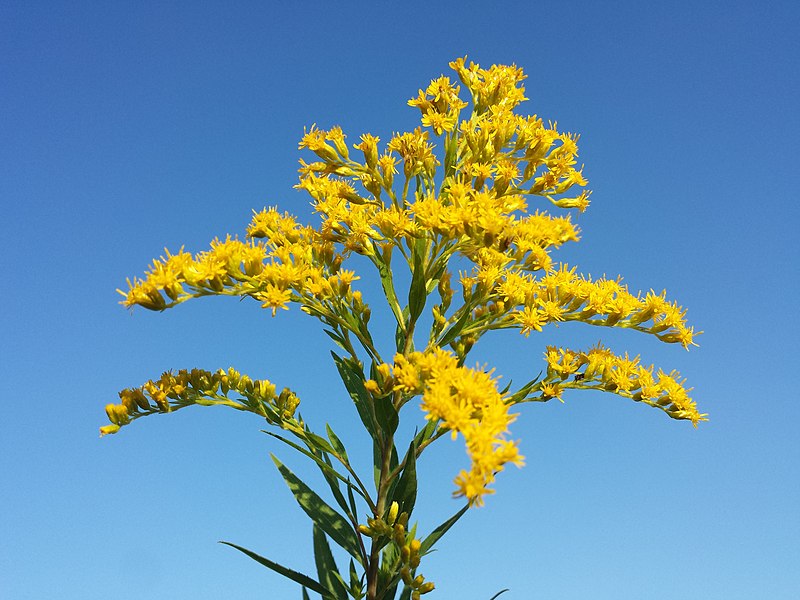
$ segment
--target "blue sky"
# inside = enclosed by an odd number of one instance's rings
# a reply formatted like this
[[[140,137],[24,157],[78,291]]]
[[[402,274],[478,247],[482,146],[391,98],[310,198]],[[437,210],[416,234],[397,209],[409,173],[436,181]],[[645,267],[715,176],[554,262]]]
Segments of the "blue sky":
[[[0,373],[6,384],[5,415],[0,424],[0,596],[11,599],[299,598],[299,589],[216,541],[229,540],[311,572],[311,530],[267,456],[275,451],[302,474],[303,464],[259,432],[261,422],[224,409],[199,409],[141,420],[115,437],[97,439],[105,406],[121,390],[171,369],[230,366],[299,390],[309,423],[331,422],[358,454],[365,442],[328,357],[328,339],[296,309],[273,319],[253,303],[212,298],[160,314],[122,309],[115,291],[167,248],[200,251],[213,237],[243,232],[253,209],[274,204],[310,220],[309,199],[293,189],[303,126],[341,124],[354,143],[363,131],[383,136],[417,126],[418,113],[405,102],[464,53],[481,64],[516,62],[529,74],[524,109],[578,133],[594,204],[578,220],[583,240],[558,256],[592,274],[622,275],[633,289],[667,289],[704,333],[691,353],[637,334],[566,326],[526,339],[513,333],[488,338],[476,357],[514,380],[539,372],[545,344],[606,344],[685,375],[709,421],[698,429],[617,397],[573,393],[564,404],[528,405],[514,427],[528,466],[503,473],[487,506],[469,513],[427,562],[424,573],[438,584],[433,597],[483,599],[508,586],[511,599],[786,599],[800,597],[800,445],[798,441],[798,224],[798,8],[791,2],[562,3],[300,3],[273,9],[256,3],[69,3],[5,1],[0,8],[0,187],[5,241],[0,268]],[[443,440],[420,467],[423,488],[418,517],[428,531],[460,506],[450,498],[452,475],[465,461],[462,443]]]

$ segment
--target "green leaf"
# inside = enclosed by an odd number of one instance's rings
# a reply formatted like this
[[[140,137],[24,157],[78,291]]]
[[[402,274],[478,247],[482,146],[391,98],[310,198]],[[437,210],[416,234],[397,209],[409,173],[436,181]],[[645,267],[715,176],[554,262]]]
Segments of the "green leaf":
[[[415,503],[417,491],[416,456],[416,446],[412,440],[404,460],[405,464],[403,469],[390,496],[392,500],[397,502],[399,506],[399,513],[405,512],[410,516],[413,510]]]
[[[298,503],[307,515],[336,543],[344,549],[362,564],[364,559],[361,555],[356,534],[346,519],[326,503],[312,490],[274,456],[272,458],[284,478]]]
[[[329,442],[324,438],[312,432],[306,427],[304,430],[304,436],[306,441],[321,452],[336,455],[336,452]]]
[[[394,288],[394,282],[390,267],[392,246],[387,246],[382,256],[375,255],[371,259],[378,270],[385,296],[394,316],[399,326],[404,327],[404,320],[402,316],[402,312]]]
[[[427,240],[421,238],[415,241],[413,249],[413,263],[412,278],[409,293],[409,300],[408,304],[409,312],[409,323],[415,323],[424,309],[427,297],[426,281],[425,256],[427,249]]]
[[[399,415],[394,406],[392,395],[374,399],[373,402],[374,411],[376,420],[382,434],[387,437],[394,434],[399,424]]]
[[[467,512],[469,505],[467,504],[449,519],[439,526],[421,542],[420,552],[421,556],[427,554],[436,542]]]
[[[331,444],[336,453],[344,462],[349,464],[349,460],[344,445],[328,424],[326,424],[326,431]]]
[[[381,447],[377,442],[373,442],[373,467],[376,489],[380,488],[380,480],[381,466],[383,461],[383,457]],[[395,469],[399,463],[398,453],[395,445],[393,444],[392,446],[389,469],[390,471]]]
[[[310,600],[307,590],[304,586],[302,589],[302,599],[305,600]]]
[[[312,459],[320,468],[324,475],[334,477],[354,489],[357,493],[363,497],[363,492],[352,484],[350,480],[336,470],[329,462],[325,462],[320,456],[282,436],[273,432],[262,430],[262,432],[281,441],[304,455]]]
[[[396,351],[399,353],[403,353],[405,348],[406,333],[404,327],[397,325],[395,333],[395,337]],[[413,340],[412,345],[413,347]]]
[[[400,596],[399,600],[410,600],[412,591],[411,587],[405,586]]]
[[[470,310],[465,310],[464,312],[454,324],[447,329],[444,335],[437,343],[438,346],[443,347],[453,341],[462,331],[463,327],[470,318],[471,314]],[[463,310],[466,307],[462,307]]]
[[[426,422],[426,425],[416,434],[414,438],[414,442],[415,446],[419,447],[423,443],[430,439],[437,431],[439,424],[438,420],[431,420]]]
[[[353,523],[357,518],[356,514],[351,514],[350,509],[341,491],[338,479],[330,475],[323,469],[321,469],[323,476],[328,484],[337,503]],[[330,466],[331,462],[329,457],[326,453],[321,456],[325,462]],[[350,480],[348,479],[348,486]]]
[[[318,582],[308,576],[283,566],[235,544],[229,542],[221,541],[220,543],[227,545],[238,550],[264,566],[276,572],[325,597],[329,597],[330,593]]]
[[[398,566],[399,563],[398,548],[395,544],[391,543],[384,547],[382,551],[381,564],[378,576],[378,597],[382,600],[393,600],[395,596],[400,576]]]
[[[523,401],[527,397],[530,392],[536,385],[539,381],[542,373],[540,370],[540,373],[532,380],[527,383],[505,401],[509,404],[514,404]]]
[[[508,589],[503,589],[492,597],[490,600],[494,600],[500,596],[502,594],[510,590]]]
[[[371,410],[371,400],[364,387],[365,379],[362,371],[353,367],[352,362],[344,359],[333,352],[331,352],[338,371],[343,382],[349,394],[355,405],[362,422],[367,430],[374,439],[379,439],[376,425]]]
[[[362,579],[358,574],[354,563],[352,559],[350,559],[349,565],[350,585],[350,589],[353,597],[360,597],[363,587],[363,583]]]
[[[391,585],[388,586],[381,596],[380,595],[381,600],[394,600],[399,584],[396,577],[394,577]]]
[[[357,522],[358,513],[358,509],[353,491],[354,487],[348,478],[348,485],[347,490],[350,509],[350,513],[354,518]]]
[[[343,583],[325,534],[316,524],[313,527],[313,542],[315,561],[317,569],[318,578],[321,584],[325,586],[330,592],[331,596],[336,599],[343,599],[347,597],[347,590]]]

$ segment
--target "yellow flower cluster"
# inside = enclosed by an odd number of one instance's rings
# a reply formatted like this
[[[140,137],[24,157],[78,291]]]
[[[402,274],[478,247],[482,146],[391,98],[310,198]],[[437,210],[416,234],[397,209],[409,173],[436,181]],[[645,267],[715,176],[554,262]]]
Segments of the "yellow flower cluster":
[[[525,98],[524,73],[516,66],[493,65],[486,70],[461,58],[451,63],[462,87],[441,75],[407,103],[421,111],[421,128],[393,134],[381,150],[379,138],[366,132],[355,145],[348,145],[341,127],[307,130],[298,145],[314,155],[313,162],[300,161],[298,188],[307,191],[321,223],[304,227],[288,214],[270,208],[254,214],[245,243],[236,239],[213,240],[210,250],[193,255],[183,251],[157,260],[143,278],[130,281],[123,305],[162,310],[194,297],[215,294],[253,297],[274,314],[294,301],[325,324],[327,333],[359,363],[352,335],[378,367],[378,381],[365,381],[372,397],[395,395],[395,409],[419,394],[427,419],[465,439],[472,466],[456,477],[457,494],[478,506],[505,463],[523,464],[516,443],[507,439],[510,403],[520,401],[518,394],[501,395],[490,371],[461,367],[469,350],[486,330],[516,328],[527,336],[547,324],[568,321],[635,329],[688,348],[696,334],[687,324],[684,310],[661,293],[633,294],[619,281],[586,277],[563,265],[555,269],[550,250],[579,239],[579,230],[569,216],[554,216],[528,205],[532,196],[543,198],[557,208],[584,211],[590,203],[587,183],[577,159],[579,135],[559,131],[556,124],[513,112]],[[677,374],[657,371],[598,347],[584,353],[548,349],[548,378],[521,391],[541,393],[540,399],[559,398],[564,388],[603,389],[656,406],[675,418],[703,421]],[[221,374],[208,374],[208,384],[191,384],[192,373],[181,372],[121,393],[122,405],[109,405],[110,433],[142,413],[166,411],[189,402],[227,403],[281,421],[285,412],[279,396],[251,401],[252,390],[236,388],[245,398],[243,405],[218,394]],[[367,327],[371,311],[351,284],[359,277],[341,266],[353,253],[365,256],[377,268],[386,299],[397,323],[399,353],[392,368],[380,358]],[[413,353],[415,326],[435,288],[442,302],[434,307],[429,350]],[[464,303],[451,307],[453,263],[460,255],[472,263],[460,275]],[[401,254],[412,274],[405,308],[392,269],[398,262],[395,252]],[[459,97],[463,85],[472,98],[471,112],[462,119],[467,103]],[[452,346],[455,355],[436,346]]]
[[[351,282],[357,278],[352,272],[339,269],[343,258],[336,253],[333,244],[324,240],[311,228],[298,226],[294,219],[286,214],[281,215],[273,208],[255,214],[247,231],[250,238],[267,238],[267,244],[254,239],[244,242],[229,237],[224,241],[214,240],[209,251],[199,253],[194,256],[182,250],[174,256],[168,252],[165,257],[155,261],[143,279],[128,280],[129,290],[121,293],[125,298],[123,305],[130,307],[137,305],[153,310],[163,310],[194,297],[216,294],[250,296],[261,302],[263,308],[270,308],[273,316],[278,309],[286,309],[290,300],[327,299],[349,295]]]
[[[506,322],[518,327],[526,335],[533,331],[541,331],[544,324],[562,321],[581,321],[592,325],[611,326],[635,329],[655,335],[664,342],[681,344],[686,348],[693,344],[695,333],[693,327],[687,326],[684,309],[673,302],[666,301],[665,292],[658,294],[651,291],[642,299],[641,294],[634,296],[621,282],[603,278],[593,281],[588,277],[578,276],[574,270],[562,265],[559,270],[554,270],[537,279],[525,273],[509,273],[495,286],[495,299],[508,307],[523,306],[507,314]]]
[[[580,352],[548,346],[545,356],[548,364],[547,375],[540,388],[543,399],[560,398],[563,389],[570,388],[604,390],[645,403],[662,410],[675,419],[691,421],[695,427],[699,422],[707,420],[707,415],[699,413],[694,402],[688,395],[691,390],[685,387],[685,382],[676,371],[667,374],[660,370],[654,374],[654,367],[640,364],[638,357],[630,359],[627,354],[623,357],[616,355],[603,346],[599,345],[585,352]]]
[[[432,129],[436,135],[440,135],[444,132],[452,132],[457,124],[460,110],[466,107],[467,103],[459,98],[460,88],[451,83],[449,77],[444,76],[432,81],[425,91],[420,89],[418,97],[408,101],[408,105],[421,109],[423,125]]]
[[[471,93],[476,112],[480,114],[493,107],[499,107],[510,110],[523,101],[527,99],[524,95],[525,90],[521,83],[526,77],[522,69],[513,65],[493,65],[488,69],[480,68],[477,64],[470,62],[469,66],[466,66],[466,56],[451,62],[449,66],[456,71],[460,79],[467,87]]]
[[[155,413],[166,413],[191,405],[223,405],[255,413],[276,424],[292,419],[299,404],[299,398],[286,387],[279,395],[274,385],[267,380],[254,380],[232,369],[213,372],[197,369],[181,370],[176,374],[164,372],[159,380],[150,380],[140,387],[119,391],[120,404],[107,404],[106,412],[111,424],[100,428],[101,435],[113,434],[136,418]],[[227,396],[232,391],[242,395],[241,399],[232,399]]]
[[[509,424],[515,420],[516,415],[511,414],[490,372],[462,367],[453,354],[440,348],[435,347],[425,352],[413,352],[408,357],[398,354],[395,358],[393,373],[396,389],[405,395],[422,394],[422,408],[428,420],[441,422],[442,427],[451,431],[454,439],[459,432],[464,436],[471,463],[470,471],[461,471],[456,478],[457,496],[465,496],[472,505],[482,505],[482,495],[493,493],[488,487],[508,462],[522,466],[523,459],[518,450],[517,443],[506,439]]]
[[[558,207],[585,209],[589,203],[587,190],[571,198],[560,197],[573,186],[585,187],[586,181],[576,166],[578,136],[557,131],[555,124],[545,126],[540,118],[518,116],[512,111],[524,99],[523,72],[515,66],[494,66],[485,70],[460,58],[450,64],[473,97],[472,115],[458,123],[459,113],[468,104],[459,97],[460,88],[442,75],[408,102],[422,111],[422,125],[437,135],[446,134],[444,150],[444,176],[438,188],[434,179],[441,156],[437,156],[424,128],[393,135],[381,156],[377,137],[365,133],[354,147],[363,152],[364,162],[352,160],[340,127],[325,131],[311,127],[299,145],[312,151],[322,160],[308,164],[301,160],[299,188],[308,191],[323,219],[319,230],[323,240],[341,244],[344,250],[374,256],[377,247],[399,246],[404,240],[409,247],[412,239],[426,238],[438,243],[451,242],[448,252],[458,251],[474,261],[480,249],[488,248],[509,256],[530,270],[548,269],[551,263],[545,248],[578,239],[577,228],[565,217],[556,218],[538,211],[528,216],[525,195],[542,195]],[[393,186],[396,165],[402,160],[405,185],[398,199]],[[415,177],[418,186],[412,198],[408,193],[408,184]],[[361,184],[369,195],[360,194],[355,185]],[[383,192],[392,200],[384,203]]]

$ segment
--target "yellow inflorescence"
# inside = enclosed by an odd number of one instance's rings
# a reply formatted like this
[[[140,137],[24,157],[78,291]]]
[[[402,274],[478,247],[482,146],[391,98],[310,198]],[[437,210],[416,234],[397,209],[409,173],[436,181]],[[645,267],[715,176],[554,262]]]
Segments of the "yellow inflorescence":
[[[526,335],[533,331],[540,331],[545,324],[560,321],[578,321],[595,325],[631,328],[654,334],[664,342],[681,344],[686,348],[694,344],[693,339],[696,334],[693,328],[687,325],[685,318],[685,310],[673,302],[666,301],[665,292],[657,294],[651,291],[644,298],[630,293],[626,286],[615,280],[599,279],[594,281],[590,278],[576,275],[575,270],[562,265],[559,270],[552,271],[537,279],[525,273],[509,272],[495,284],[495,299],[503,302],[511,309],[507,318]]]
[[[688,395],[691,390],[684,386],[685,381],[675,370],[668,374],[660,370],[654,375],[654,365],[646,366],[641,364],[638,357],[631,359],[627,355],[619,357],[603,346],[599,345],[585,352],[553,347],[548,347],[545,356],[548,364],[546,377],[540,389],[544,399],[560,396],[563,388],[596,389],[612,392],[647,404],[662,410],[675,419],[691,421],[695,427],[699,422],[707,420],[707,415],[699,413],[694,402]]]
[[[297,396],[286,388],[278,395],[274,385],[267,380],[253,380],[231,368],[226,371],[220,370],[213,372],[198,369],[182,370],[176,373],[164,372],[159,380],[150,380],[140,387],[121,390],[119,394],[121,403],[106,405],[106,412],[111,424],[100,428],[101,435],[112,434],[136,418],[150,414],[170,412],[193,404],[208,405],[224,405],[258,414],[277,424],[285,420],[292,419],[299,404]],[[228,394],[233,391],[241,395],[240,399],[229,399]]]
[[[506,439],[508,427],[515,419],[497,388],[491,372],[459,366],[454,354],[440,348],[433,348],[426,352],[414,352],[407,357],[400,354],[396,355],[393,372],[396,389],[405,394],[422,394],[422,408],[429,420],[441,422],[441,426],[451,431],[454,438],[460,433],[464,437],[471,462],[471,470],[460,472],[455,481],[457,488],[456,495],[466,497],[472,505],[481,505],[485,494],[493,493],[489,486],[508,462],[522,466],[523,458],[518,451],[517,443]]]
[[[263,307],[271,309],[273,316],[278,309],[286,309],[291,301],[327,300],[351,293],[352,273],[338,270],[342,259],[336,252],[332,244],[324,240],[312,229],[298,226],[289,215],[279,215],[273,208],[255,214],[247,233],[252,238],[268,238],[268,244],[254,239],[244,242],[230,238],[212,241],[210,250],[193,255],[182,251],[174,255],[168,254],[155,262],[143,279],[129,280],[129,291],[120,293],[126,298],[122,303],[129,307],[139,305],[152,310],[163,310],[194,297],[216,294],[250,296],[261,302]]]
[[[306,130],[298,147],[313,153],[312,162],[300,161],[298,188],[307,192],[320,219],[317,226],[302,226],[291,215],[269,208],[255,214],[247,230],[248,240],[213,240],[210,250],[193,255],[183,251],[157,259],[142,279],[130,280],[123,304],[161,310],[204,294],[250,296],[274,314],[293,303],[322,320],[336,341],[358,361],[350,341],[356,337],[364,350],[384,368],[367,329],[370,310],[352,284],[359,277],[341,266],[352,253],[364,255],[378,268],[386,298],[398,323],[398,332],[410,337],[404,351],[396,356],[391,374],[380,372],[380,381],[367,380],[369,394],[421,395],[426,417],[465,437],[472,468],[457,475],[458,493],[478,505],[505,463],[522,464],[516,443],[504,438],[513,417],[490,372],[460,366],[473,344],[490,329],[518,328],[526,336],[548,324],[569,321],[634,329],[689,348],[696,334],[686,321],[684,310],[661,293],[633,294],[618,280],[592,279],[552,260],[551,251],[580,237],[570,215],[551,215],[528,203],[543,200],[558,209],[585,211],[591,194],[578,159],[578,135],[558,130],[556,123],[514,113],[525,97],[524,72],[516,66],[494,65],[486,69],[460,58],[450,64],[461,85],[444,75],[435,79],[407,103],[420,111],[421,125],[412,131],[393,133],[382,147],[379,138],[366,132],[351,146],[340,127]],[[676,373],[665,374],[597,347],[585,353],[548,350],[548,376],[535,387],[540,399],[560,398],[566,388],[604,389],[662,408],[673,418],[704,421]],[[179,375],[173,388],[171,376],[137,390],[125,390],[122,404],[110,405],[108,433],[142,412],[168,410],[187,399],[192,387],[181,388],[187,375]],[[429,351],[413,352],[412,294],[428,295],[437,288],[442,302],[434,307]],[[407,308],[401,307],[392,271],[400,253],[415,276]],[[470,261],[459,275],[464,303],[452,307],[452,258]],[[452,346],[455,355],[435,345]],[[472,104],[461,98],[462,85]],[[415,298],[416,306],[425,306],[425,299]]]

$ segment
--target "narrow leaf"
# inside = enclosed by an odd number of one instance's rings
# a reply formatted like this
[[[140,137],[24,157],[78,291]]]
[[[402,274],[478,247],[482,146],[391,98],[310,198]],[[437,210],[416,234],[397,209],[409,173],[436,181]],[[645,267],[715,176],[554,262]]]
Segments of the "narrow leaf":
[[[426,422],[426,425],[415,435],[414,439],[414,443],[417,448],[423,443],[430,439],[436,432],[438,428],[439,424],[438,420],[431,420]]]
[[[227,545],[238,550],[264,566],[290,579],[311,590],[324,596],[329,596],[329,592],[319,583],[308,576],[283,566],[235,544],[229,542],[221,541],[220,543]]]
[[[399,416],[397,411],[394,406],[391,395],[379,398],[375,398],[373,404],[376,420],[381,432],[386,436],[394,434],[399,424]]]
[[[381,468],[383,461],[383,456],[381,448],[377,442],[373,442],[373,467],[376,489],[380,488],[380,478]],[[395,444],[392,445],[389,468],[390,471],[395,469],[399,463],[398,453]]]
[[[307,515],[336,543],[343,548],[362,564],[363,558],[360,553],[356,534],[346,519],[325,502],[290,470],[279,461],[276,457],[272,456],[273,460],[284,478],[298,503]]]
[[[436,542],[467,512],[469,505],[467,504],[454,515],[435,529],[435,530],[422,541],[420,551],[421,555],[427,554]]]
[[[365,380],[363,373],[353,368],[349,361],[347,361],[333,352],[331,352],[338,371],[343,382],[349,394],[355,405],[360,418],[366,429],[374,439],[377,439],[377,428],[371,412],[370,399],[364,387]]]
[[[406,454],[405,459],[405,465],[397,481],[396,486],[391,496],[392,500],[398,503],[400,513],[405,512],[411,515],[415,504],[417,489],[416,458],[416,447],[413,441],[412,441]]]
[[[341,336],[336,333],[332,331],[327,329],[323,329],[324,333],[328,335],[336,344],[338,346],[344,350],[347,350],[344,340]]]
[[[387,246],[382,256],[375,256],[371,259],[378,269],[378,270],[385,296],[399,326],[403,327],[403,319],[399,303],[394,288],[394,282],[390,267],[391,259],[391,246]]]
[[[334,575],[338,575],[338,568],[336,564],[325,534],[316,524],[313,527],[313,542],[314,554],[318,578],[321,584],[325,586],[330,592],[331,596],[336,599],[342,599],[347,597],[347,591],[340,578]]]
[[[353,491],[354,486],[351,484],[349,478],[348,483],[347,491],[350,510],[349,514],[353,516],[354,521],[358,521],[358,509]],[[372,503],[368,501],[368,505],[372,506]]]
[[[358,574],[354,563],[351,558],[349,564],[350,585],[351,595],[354,597],[359,597],[363,588],[362,579]]]
[[[420,238],[415,243],[413,249],[413,266],[412,279],[409,291],[409,323],[416,322],[424,309],[425,304],[427,297],[426,288],[425,257],[424,255],[427,248],[427,242],[424,238]]]
[[[354,486],[350,480],[340,473],[330,464],[323,461],[320,457],[309,450],[290,440],[273,432],[261,430],[266,434],[279,440],[306,456],[312,459],[320,468],[324,474],[334,477],[349,486],[353,487],[356,493],[363,497],[361,490]]]
[[[304,436],[306,441],[316,447],[319,451],[335,455],[336,452],[329,442],[324,438],[314,433],[307,429],[304,429]]]
[[[350,513],[354,518],[354,520],[358,521],[358,509],[353,491],[354,487],[348,478],[348,485],[347,490],[350,509]],[[372,504],[369,501],[368,504]]]
[[[461,332],[464,326],[471,316],[471,312],[469,310],[465,310],[461,317],[452,325],[447,329],[444,335],[437,343],[438,346],[443,347],[453,341]]]
[[[328,424],[326,424],[326,429],[328,437],[332,446],[339,458],[341,458],[344,462],[349,464],[349,460],[344,445]]]
[[[490,600],[494,600],[500,596],[502,594],[510,590],[508,589],[504,589],[502,590],[490,598]]]
[[[323,469],[321,469],[323,476],[328,484],[337,503],[348,517],[350,517],[351,522],[356,521],[356,515],[351,513],[343,494],[342,494],[339,483],[339,479],[331,476]],[[323,460],[330,466],[331,466],[330,458],[326,454],[322,456]],[[348,479],[348,485],[350,485]]]

